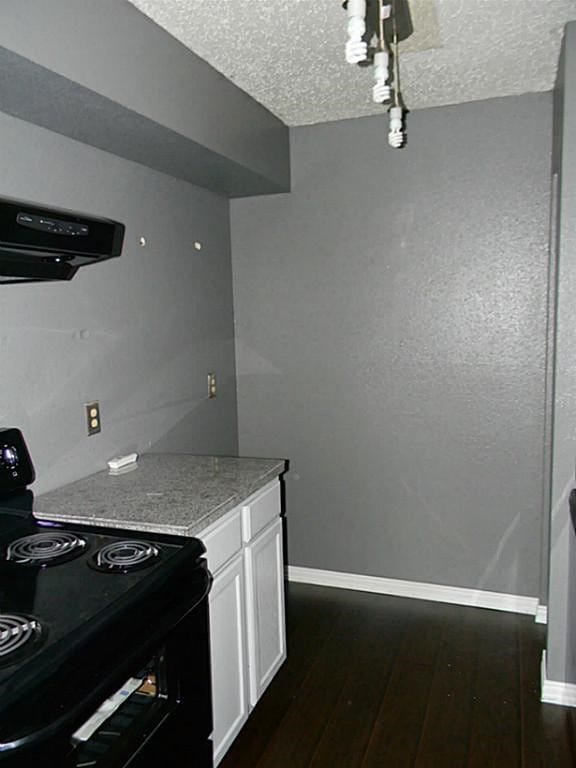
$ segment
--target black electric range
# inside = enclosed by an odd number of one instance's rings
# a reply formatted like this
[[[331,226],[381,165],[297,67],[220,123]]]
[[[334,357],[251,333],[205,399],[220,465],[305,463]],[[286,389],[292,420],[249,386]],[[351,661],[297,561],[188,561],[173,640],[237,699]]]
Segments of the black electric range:
[[[0,498],[0,767],[40,764],[53,768],[149,766],[169,758],[199,768],[207,768],[212,765],[210,735],[212,731],[207,603],[211,579],[203,557],[204,547],[198,540],[55,523],[36,519],[31,509],[33,502],[31,492],[18,488]],[[6,466],[23,457],[26,449],[10,433],[7,457],[0,430],[0,479],[6,488]]]

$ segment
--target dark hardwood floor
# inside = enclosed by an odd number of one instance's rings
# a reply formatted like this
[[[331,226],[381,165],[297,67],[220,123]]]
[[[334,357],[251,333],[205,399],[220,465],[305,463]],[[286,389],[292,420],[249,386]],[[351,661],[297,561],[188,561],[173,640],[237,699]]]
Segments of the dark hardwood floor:
[[[287,585],[288,659],[250,717],[247,724],[220,765],[224,768],[501,768],[567,768],[576,766],[576,710],[539,703],[540,660],[546,629],[527,616],[292,583]]]

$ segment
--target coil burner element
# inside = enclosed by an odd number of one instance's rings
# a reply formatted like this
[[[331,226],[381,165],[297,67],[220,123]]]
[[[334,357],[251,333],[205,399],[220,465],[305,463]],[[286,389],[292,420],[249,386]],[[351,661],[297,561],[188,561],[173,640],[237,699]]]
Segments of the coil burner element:
[[[143,568],[153,564],[160,556],[160,549],[156,546],[145,541],[124,540],[105,545],[93,555],[90,562],[92,566],[98,570],[108,572],[120,572],[125,573]]]
[[[0,614],[0,666],[14,663],[28,653],[41,640],[42,630],[40,623],[35,619],[22,614]]]
[[[16,540],[9,545],[6,554],[6,559],[15,563],[32,566],[45,566],[67,561],[81,555],[86,549],[87,543],[84,538],[70,533],[57,531],[48,532],[35,534]]]

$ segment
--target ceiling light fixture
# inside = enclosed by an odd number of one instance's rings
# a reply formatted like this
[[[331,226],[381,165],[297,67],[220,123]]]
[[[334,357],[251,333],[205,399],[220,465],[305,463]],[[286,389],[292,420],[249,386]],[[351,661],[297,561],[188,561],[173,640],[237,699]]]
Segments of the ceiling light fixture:
[[[347,31],[348,37],[345,48],[345,58],[348,63],[364,66],[374,65],[374,84],[372,90],[372,98],[375,103],[384,104],[392,102],[389,111],[389,126],[388,141],[391,147],[398,148],[404,146],[406,140],[405,123],[405,111],[400,88],[399,57],[398,43],[408,37],[413,31],[407,0],[346,0],[343,5],[347,12]],[[393,65],[392,82],[390,82],[390,59]]]

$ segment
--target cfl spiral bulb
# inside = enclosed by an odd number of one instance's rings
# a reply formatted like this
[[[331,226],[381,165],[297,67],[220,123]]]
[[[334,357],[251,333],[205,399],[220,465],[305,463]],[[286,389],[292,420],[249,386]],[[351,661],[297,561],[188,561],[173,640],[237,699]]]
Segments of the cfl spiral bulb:
[[[405,139],[405,135],[403,129],[403,112],[402,107],[396,106],[391,108],[389,112],[390,118],[390,122],[388,138],[389,145],[394,148],[400,148],[403,146]]]
[[[373,87],[373,101],[376,103],[383,103],[389,101],[391,96],[391,88],[387,83],[389,76],[389,57],[387,51],[378,51],[374,56],[374,74],[375,84]]]
[[[347,9],[348,21],[347,30],[348,36],[348,40],[345,47],[345,56],[348,63],[355,64],[367,59],[367,43],[362,39],[366,31],[366,0],[349,0]]]

